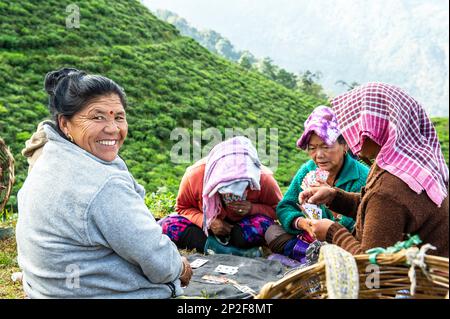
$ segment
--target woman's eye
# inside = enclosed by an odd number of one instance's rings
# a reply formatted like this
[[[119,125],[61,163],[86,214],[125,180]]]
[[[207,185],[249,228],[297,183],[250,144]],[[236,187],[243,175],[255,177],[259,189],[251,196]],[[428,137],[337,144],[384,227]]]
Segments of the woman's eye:
[[[97,120],[101,120],[105,119],[104,116],[100,116],[99,114],[99,116],[95,116],[94,119]]]

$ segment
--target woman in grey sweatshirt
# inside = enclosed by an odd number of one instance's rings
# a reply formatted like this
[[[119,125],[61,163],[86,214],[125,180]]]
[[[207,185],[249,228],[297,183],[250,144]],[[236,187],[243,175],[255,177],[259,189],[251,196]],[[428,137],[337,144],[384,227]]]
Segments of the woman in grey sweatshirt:
[[[181,285],[188,285],[192,272],[187,259],[181,257],[176,247],[163,232],[144,203],[144,189],[133,178],[122,159],[117,154],[127,134],[125,107],[125,96],[121,88],[111,80],[101,76],[95,76],[73,69],[63,69],[46,74],[45,87],[50,96],[49,107],[56,125],[44,124],[43,129],[48,140],[18,194],[19,218],[16,231],[19,265],[22,270],[24,290],[30,298],[167,298],[182,294]]]

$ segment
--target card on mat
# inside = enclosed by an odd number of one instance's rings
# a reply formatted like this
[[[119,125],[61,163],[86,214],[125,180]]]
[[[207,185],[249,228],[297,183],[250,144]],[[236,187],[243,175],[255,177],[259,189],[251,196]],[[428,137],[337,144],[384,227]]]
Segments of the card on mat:
[[[204,280],[208,283],[219,284],[223,284],[228,283],[228,278],[221,276],[205,275],[201,278]]]
[[[208,260],[207,259],[197,258],[199,259],[195,259],[192,263],[190,263],[191,268],[194,269],[198,268],[202,266],[208,262]]]
[[[218,265],[214,271],[217,272],[230,275],[236,274],[238,271],[238,267],[223,265]]]
[[[248,286],[244,285],[234,284],[233,286],[235,287],[242,292],[250,294],[254,296],[255,294],[256,296],[256,292],[253,289]]]

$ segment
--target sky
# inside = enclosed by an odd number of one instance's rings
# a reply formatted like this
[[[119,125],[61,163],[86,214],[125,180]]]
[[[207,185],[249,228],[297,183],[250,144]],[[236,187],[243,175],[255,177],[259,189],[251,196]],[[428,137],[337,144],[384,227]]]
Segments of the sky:
[[[449,84],[449,2],[445,0],[306,0],[142,0],[151,10],[164,9],[172,11],[184,18],[197,29],[212,29],[230,40],[237,50],[248,50],[260,58],[268,56],[278,65],[291,72],[298,73],[308,70],[322,73],[320,81],[327,93],[332,96],[345,90],[344,86],[335,83],[339,80],[362,83],[373,81],[387,82],[402,87],[422,104],[431,116],[448,116]]]

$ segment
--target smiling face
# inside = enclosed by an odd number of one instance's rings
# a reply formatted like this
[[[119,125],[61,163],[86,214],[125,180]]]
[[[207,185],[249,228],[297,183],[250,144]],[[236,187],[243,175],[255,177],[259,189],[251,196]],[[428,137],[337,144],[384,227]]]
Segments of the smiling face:
[[[61,129],[66,135],[73,137],[73,142],[85,150],[104,161],[113,161],[116,157],[127,135],[128,129],[125,110],[118,95],[113,94],[102,96],[94,99],[81,110],[68,119],[63,116],[59,117],[59,125]]]
[[[312,133],[307,147],[308,153],[315,163],[320,169],[328,171],[328,172],[337,174],[343,165],[344,159],[345,154],[347,150],[347,144],[340,144],[336,140],[331,146],[326,144],[319,136],[314,133]]]

